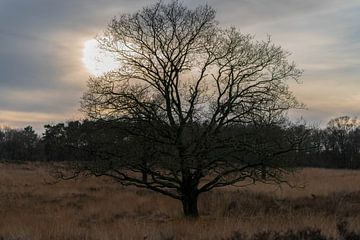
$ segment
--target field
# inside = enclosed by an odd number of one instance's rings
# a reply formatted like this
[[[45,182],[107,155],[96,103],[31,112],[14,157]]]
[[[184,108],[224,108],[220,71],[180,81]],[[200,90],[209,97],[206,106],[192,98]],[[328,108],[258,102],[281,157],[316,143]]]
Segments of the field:
[[[299,230],[309,227],[320,229],[325,236],[337,238],[336,224],[345,219],[349,224],[349,228],[360,233],[360,171],[313,169],[300,170],[291,180],[301,187],[292,189],[288,187],[259,184],[245,188],[228,188],[208,193],[201,196],[199,205],[201,217],[199,220],[187,220],[183,218],[180,204],[176,201],[143,189],[126,188],[106,178],[84,178],[56,183],[49,173],[52,167],[41,164],[0,164],[0,239],[11,240],[51,240],[99,239],[103,240],[130,239],[236,239],[236,232],[251,236],[260,231],[272,230],[282,232],[290,229]]]

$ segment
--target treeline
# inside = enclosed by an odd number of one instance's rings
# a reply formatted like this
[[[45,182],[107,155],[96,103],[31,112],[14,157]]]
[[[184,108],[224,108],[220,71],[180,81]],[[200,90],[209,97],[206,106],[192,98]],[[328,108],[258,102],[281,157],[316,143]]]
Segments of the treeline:
[[[8,160],[12,161],[16,160],[27,161],[31,161],[44,160],[43,144],[43,140],[38,136],[31,126],[29,126],[22,129],[16,129],[6,128],[0,129],[0,160]]]
[[[342,116],[329,121],[325,129],[312,129],[309,136],[306,141],[305,147],[305,151],[299,153],[298,160],[297,159],[298,165],[305,166],[321,167],[344,168],[360,168],[360,123],[359,119],[346,116]]]
[[[44,125],[45,132],[39,136],[32,127],[28,126],[23,129],[12,129],[8,127],[0,129],[0,160],[7,161],[54,161],[58,162],[62,161],[91,160],[95,158],[106,158],[109,153],[116,154],[116,149],[120,147],[118,143],[122,141],[125,136],[123,130],[125,126],[118,123],[115,124],[103,121],[92,121],[87,120],[83,121],[70,121],[66,123],[60,123],[52,125]]]
[[[30,125],[22,129],[0,128],[0,159],[7,161],[78,161],[97,160],[124,157],[127,148],[136,148],[137,158],[150,158],[154,150],[150,144],[129,139],[126,130],[137,126],[130,126],[123,122],[94,121],[86,120],[84,121],[73,121],[51,125],[44,125],[45,131],[40,137]],[[276,136],[286,136],[285,132],[303,131],[306,135],[301,143],[301,150],[294,153],[289,164],[297,166],[340,168],[360,168],[360,124],[357,118],[344,116],[330,120],[325,129],[315,128],[308,128],[303,125],[288,127],[271,126],[267,129],[259,129],[253,126],[244,126],[230,129],[223,134],[230,134],[235,131],[242,133],[246,142],[251,140],[253,148],[257,143],[256,157],[261,158],[262,149],[266,154],[277,151],[276,146],[282,144],[278,141],[285,141]],[[263,144],[261,140],[265,138],[269,138]],[[280,130],[283,134],[277,134]],[[274,143],[269,146],[269,142]]]

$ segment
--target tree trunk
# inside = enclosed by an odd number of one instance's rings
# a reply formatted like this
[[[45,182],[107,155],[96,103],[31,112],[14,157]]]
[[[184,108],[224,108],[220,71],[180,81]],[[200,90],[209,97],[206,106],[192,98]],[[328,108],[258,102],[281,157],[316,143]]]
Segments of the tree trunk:
[[[196,194],[191,194],[187,196],[185,196],[183,197],[181,201],[182,201],[184,215],[187,217],[192,218],[196,218],[199,216],[198,207],[197,202],[198,204],[198,195]]]
[[[199,216],[197,203],[198,201],[198,197],[199,193],[197,188],[198,184],[198,180],[191,173],[189,168],[184,168],[182,172],[181,200],[182,202],[184,215],[188,218],[196,218]]]
[[[148,181],[148,172],[147,174],[146,170],[142,170],[141,173],[142,171],[142,181],[145,183],[149,182]],[[147,159],[146,157],[142,157],[142,158],[141,162],[142,160],[143,169],[147,169]]]
[[[142,171],[142,181],[145,183],[149,182],[148,181],[148,175],[146,171]]]
[[[261,176],[262,180],[266,181],[267,173],[266,167],[263,165],[261,167]]]

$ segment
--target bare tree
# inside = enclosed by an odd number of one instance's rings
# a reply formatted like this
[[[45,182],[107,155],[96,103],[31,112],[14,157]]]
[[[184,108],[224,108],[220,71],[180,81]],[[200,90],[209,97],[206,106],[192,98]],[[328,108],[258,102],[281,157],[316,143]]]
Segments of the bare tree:
[[[215,20],[215,11],[206,5],[191,10],[176,0],[169,3],[158,2],[133,14],[125,14],[113,19],[99,41],[104,49],[115,54],[119,63],[119,69],[98,77],[91,77],[88,82],[88,89],[82,100],[82,110],[93,119],[106,119],[112,122],[126,123],[122,154],[87,165],[85,169],[98,176],[111,176],[124,185],[133,185],[153,190],[181,201],[185,216],[198,217],[197,201],[199,194],[217,188],[249,180],[258,181],[283,182],[286,171],[278,162],[290,152],[298,150],[304,134],[290,134],[289,127],[284,127],[283,118],[288,109],[301,107],[288,88],[287,80],[293,79],[297,81],[301,74],[294,64],[287,60],[289,54],[280,47],[272,44],[270,40],[258,42],[250,35],[243,34],[234,28],[222,29]],[[255,134],[266,130],[268,133],[265,138]]]
[[[354,168],[357,164],[355,160],[356,156],[359,152],[359,142],[358,138],[359,128],[359,119],[347,116],[342,116],[330,120],[327,125],[327,127],[325,130],[325,149],[333,154],[331,154],[338,167]]]

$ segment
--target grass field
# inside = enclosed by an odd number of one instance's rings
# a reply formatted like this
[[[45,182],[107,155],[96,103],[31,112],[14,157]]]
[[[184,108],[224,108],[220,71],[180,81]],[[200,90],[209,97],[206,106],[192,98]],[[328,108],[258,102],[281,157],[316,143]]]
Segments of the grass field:
[[[302,229],[308,227],[320,229],[324,235],[337,238],[336,223],[347,219],[350,229],[360,232],[360,171],[340,170],[310,169],[301,170],[291,180],[304,188],[292,188],[260,184],[244,188],[228,188],[211,192],[201,196],[199,205],[201,218],[195,221],[187,220],[182,217],[181,205],[176,201],[143,189],[125,188],[109,179],[103,178],[84,178],[59,182],[55,184],[49,174],[51,167],[40,164],[0,164],[0,238],[14,240],[37,239],[46,240],[99,239],[104,240],[125,239],[230,239],[236,231],[250,236],[260,231],[272,230],[281,232],[290,229]]]

